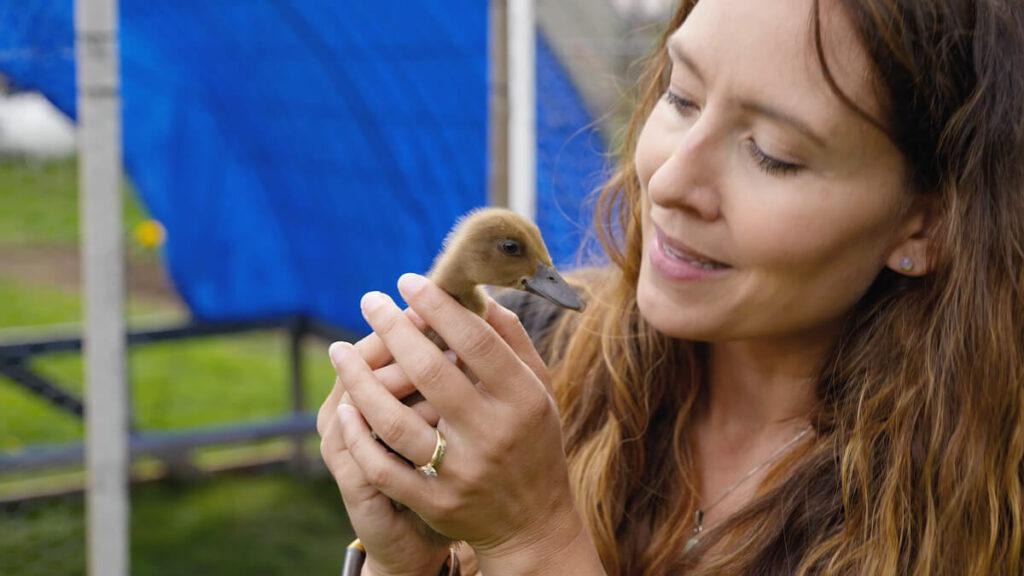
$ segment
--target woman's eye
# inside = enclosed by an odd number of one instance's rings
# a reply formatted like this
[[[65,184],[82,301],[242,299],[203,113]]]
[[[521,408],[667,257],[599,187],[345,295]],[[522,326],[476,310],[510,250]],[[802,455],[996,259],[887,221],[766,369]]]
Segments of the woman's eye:
[[[665,100],[677,110],[677,112],[683,115],[689,114],[697,108],[693,102],[678,95],[670,91],[666,91],[664,95]]]
[[[754,140],[750,139],[748,141],[748,147],[752,156],[757,163],[760,169],[769,175],[782,176],[790,175],[802,169],[802,165],[792,163],[783,161],[770,156],[760,149]]]

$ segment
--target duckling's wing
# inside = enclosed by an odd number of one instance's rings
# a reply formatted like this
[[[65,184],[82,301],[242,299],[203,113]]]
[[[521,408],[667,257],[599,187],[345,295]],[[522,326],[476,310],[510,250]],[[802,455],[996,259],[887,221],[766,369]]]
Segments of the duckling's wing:
[[[494,294],[494,298],[497,302],[517,315],[531,339],[534,346],[545,360],[549,360],[549,353],[546,336],[566,311],[565,308],[557,306],[546,299],[525,291],[506,289]]]

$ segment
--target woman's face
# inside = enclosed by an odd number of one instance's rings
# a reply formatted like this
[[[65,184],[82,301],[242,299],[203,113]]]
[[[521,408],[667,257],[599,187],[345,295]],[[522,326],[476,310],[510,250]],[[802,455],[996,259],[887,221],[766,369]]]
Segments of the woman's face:
[[[892,143],[877,129],[838,99],[826,82],[814,49],[810,1],[701,0],[668,44],[672,62],[670,86],[645,123],[637,145],[636,164],[642,191],[643,254],[637,296],[641,313],[657,330],[672,336],[705,341],[721,341],[758,338],[816,338],[833,330],[899,248],[913,226],[904,160]],[[833,2],[822,1],[822,39],[830,69],[841,89],[876,118],[883,116],[871,86],[868,61],[848,22]]]

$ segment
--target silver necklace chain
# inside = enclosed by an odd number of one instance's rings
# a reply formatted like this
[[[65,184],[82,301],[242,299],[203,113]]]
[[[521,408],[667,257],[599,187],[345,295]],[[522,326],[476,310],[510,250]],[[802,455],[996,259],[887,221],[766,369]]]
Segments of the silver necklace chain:
[[[695,515],[695,521],[694,534],[686,543],[685,551],[689,551],[697,543],[699,535],[703,532],[703,520],[705,515],[736,489],[765,466],[773,461],[787,449],[798,441],[811,430],[811,426],[809,425],[798,434],[780,447],[766,459],[758,464],[747,472],[726,489],[717,499],[705,508],[696,510]]]

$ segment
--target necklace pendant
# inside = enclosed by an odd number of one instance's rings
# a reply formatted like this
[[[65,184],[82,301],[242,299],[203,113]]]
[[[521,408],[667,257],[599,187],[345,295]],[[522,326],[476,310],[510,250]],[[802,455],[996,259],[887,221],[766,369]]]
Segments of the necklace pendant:
[[[694,534],[686,543],[684,549],[684,553],[689,551],[698,544],[700,536],[703,530],[703,521],[705,517],[705,513],[713,508],[738,487],[763,467],[773,461],[789,447],[797,442],[813,428],[809,425],[798,434],[775,451],[772,455],[750,470],[730,486],[713,502],[703,509],[696,509],[694,516]]]
[[[687,540],[684,549],[684,553],[689,552],[698,542],[698,536],[694,536]]]
[[[701,508],[695,511],[695,524],[692,537],[688,539],[684,547],[684,553],[688,552],[698,543],[700,534],[702,533],[703,527],[702,525],[704,516],[704,512]]]

